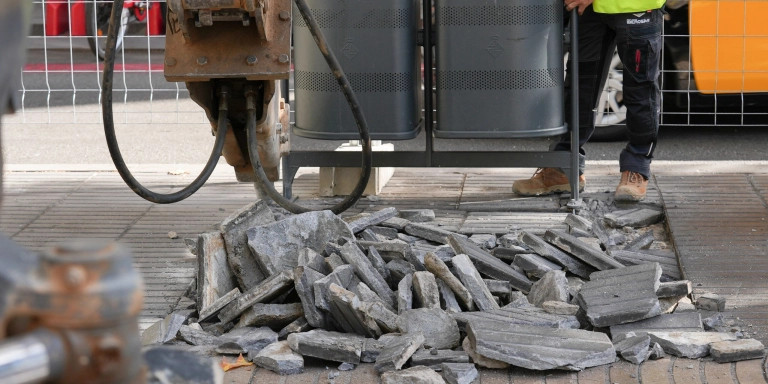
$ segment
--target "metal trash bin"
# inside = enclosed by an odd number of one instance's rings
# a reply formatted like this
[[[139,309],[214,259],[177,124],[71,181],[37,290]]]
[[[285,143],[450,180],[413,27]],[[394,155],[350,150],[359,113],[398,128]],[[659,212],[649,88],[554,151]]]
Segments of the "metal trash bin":
[[[549,136],[566,132],[563,113],[564,64],[563,59],[563,0],[436,0],[435,19],[436,41],[436,98],[437,119],[435,136],[445,138],[515,138]]]
[[[322,30],[330,47],[334,51],[356,94],[369,126],[371,139],[395,140],[412,139],[418,134],[421,124],[421,83],[419,52],[416,42],[419,14],[418,2],[414,0],[367,0],[350,2],[338,0],[307,0],[308,5]],[[297,135],[314,139],[347,140],[359,138],[358,130],[345,98],[298,11],[294,7],[294,66],[295,92],[294,96],[295,124],[292,131]]]

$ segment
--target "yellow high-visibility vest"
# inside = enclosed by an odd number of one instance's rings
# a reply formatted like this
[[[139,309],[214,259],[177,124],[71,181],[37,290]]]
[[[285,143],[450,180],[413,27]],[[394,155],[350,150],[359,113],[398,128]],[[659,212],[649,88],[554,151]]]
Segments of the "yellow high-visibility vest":
[[[664,4],[666,0],[594,0],[593,5],[594,12],[609,14],[626,13],[641,12],[649,10],[661,8]]]

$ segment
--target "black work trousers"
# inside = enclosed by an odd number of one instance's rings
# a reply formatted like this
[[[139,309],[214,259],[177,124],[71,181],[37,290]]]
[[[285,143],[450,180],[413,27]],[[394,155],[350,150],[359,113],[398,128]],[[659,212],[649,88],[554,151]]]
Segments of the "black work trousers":
[[[658,82],[662,43],[663,10],[659,9],[643,12],[624,14],[597,14],[590,5],[579,18],[579,117],[580,137],[579,150],[584,154],[582,147],[594,132],[595,110],[603,89],[613,55],[616,49],[623,65],[623,101],[626,108],[626,123],[629,134],[629,142],[620,155],[620,170],[640,173],[646,178],[650,177],[650,164],[656,144],[661,96]],[[569,57],[566,73],[566,120],[570,125],[570,94],[571,58]],[[553,146],[553,150],[570,150],[570,134],[566,134]]]

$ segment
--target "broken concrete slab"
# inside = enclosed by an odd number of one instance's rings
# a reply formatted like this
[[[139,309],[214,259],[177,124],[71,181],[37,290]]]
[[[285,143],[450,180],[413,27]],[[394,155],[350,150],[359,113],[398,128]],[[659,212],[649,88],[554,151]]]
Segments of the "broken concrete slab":
[[[199,235],[196,243],[197,247],[197,279],[196,300],[198,312],[210,307],[215,301],[229,292],[236,288],[235,283],[235,277],[230,270],[224,238],[220,232],[207,232]]]
[[[304,248],[299,251],[297,262],[298,266],[308,267],[324,275],[329,274],[332,270],[326,262],[324,257],[317,252],[309,248]]]
[[[593,222],[589,219],[585,217],[576,214],[570,213],[565,217],[564,223],[568,225],[572,228],[578,229],[587,232],[591,232]]]
[[[188,343],[189,344],[198,346],[201,345],[216,345],[219,339],[214,335],[187,325],[182,325],[179,329],[178,335],[180,339]]]
[[[655,240],[653,230],[649,230],[624,245],[623,249],[629,251],[639,251],[643,249],[647,249],[653,242]]]
[[[397,297],[397,306],[398,314],[401,314],[408,310],[413,309],[413,294],[412,290],[413,274],[409,274],[402,278],[398,284]]]
[[[511,285],[508,281],[504,281],[492,279],[483,279],[491,294],[500,298],[505,301],[509,301],[510,296],[512,291],[513,291]]]
[[[172,312],[161,320],[156,322],[144,331],[141,336],[142,346],[159,343],[166,343],[176,338],[177,335],[181,327],[189,317],[193,311],[191,310]]]
[[[403,231],[407,225],[411,223],[410,221],[402,218],[396,217],[391,217],[393,218],[388,219],[381,223],[381,226],[387,227],[394,228],[400,231]]]
[[[590,367],[615,362],[616,356],[614,346],[604,333],[587,331],[578,329],[558,329],[474,320],[469,322],[466,329],[467,337],[477,353],[490,358],[506,362],[512,365],[535,370],[559,369],[577,371]]]
[[[615,228],[628,227],[637,228],[646,227],[659,222],[663,216],[663,212],[657,210],[645,208],[637,208],[635,209],[624,210],[611,212],[604,215],[604,219],[607,224]]]
[[[473,234],[467,239],[479,247],[488,250],[496,247],[497,243],[497,237],[493,234]]]
[[[689,295],[692,291],[692,283],[688,280],[683,280],[679,281],[665,282],[660,283],[659,288],[656,293],[658,297],[662,298],[681,297]]]
[[[404,370],[384,372],[381,376],[382,384],[444,384],[445,382],[439,374],[429,368],[421,366],[416,366]]]
[[[375,320],[381,330],[386,333],[395,332],[399,331],[398,319],[398,315],[393,312],[384,305],[383,302],[377,301],[369,302],[363,301],[358,309],[360,311],[367,317]]]
[[[528,295],[528,301],[539,308],[545,301],[558,301],[567,303],[569,298],[569,287],[564,271],[558,270],[553,270],[548,272],[538,281],[534,283]]]
[[[725,311],[726,299],[723,297],[713,293],[704,293],[696,298],[696,302],[695,304],[696,308],[702,310],[722,312]]]
[[[304,315],[303,309],[301,303],[273,304],[256,303],[240,315],[240,319],[234,328],[239,328],[249,326],[266,326],[275,329],[280,329],[300,317]]]
[[[417,271],[411,264],[404,260],[399,259],[395,259],[388,262],[386,266],[389,271],[390,275],[388,282],[390,286],[394,287],[407,275],[412,274]]]
[[[499,309],[499,307],[469,257],[464,254],[460,254],[452,258],[453,265],[460,281],[470,294],[477,308],[482,311],[487,310]]]
[[[217,354],[223,355],[227,355],[238,356],[242,354],[248,354],[242,347],[237,344],[233,342],[224,342],[216,347],[214,350]]]
[[[547,230],[544,235],[544,240],[556,246],[565,252],[575,257],[585,263],[599,270],[604,270],[624,267],[624,265],[611,257],[604,252],[597,250],[591,246],[583,242],[577,238],[564,232],[556,230]]]
[[[252,288],[262,281],[265,277],[248,245],[247,230],[254,227],[275,222],[274,215],[265,201],[259,200],[234,213],[222,221],[219,228],[223,235],[228,257],[228,262],[241,290],[245,291]]]
[[[342,259],[337,253],[332,253],[328,256],[324,260],[328,269],[332,271],[346,264]]]
[[[681,280],[681,277],[677,259],[673,251],[669,251],[665,254],[649,252],[658,252],[654,250],[645,250],[641,252],[628,251],[624,250],[610,250],[610,254],[618,261],[628,266],[635,265],[645,264],[654,262],[658,262],[662,267],[663,275],[668,281]]]
[[[146,370],[141,379],[149,383],[173,383],[196,384],[224,384],[224,375],[219,364],[220,362],[206,356],[202,356],[189,350],[185,350],[174,347],[161,346],[145,350],[140,357]]]
[[[763,358],[765,355],[765,347],[760,341],[753,339],[740,339],[742,340],[730,341],[725,341],[715,342],[710,345],[710,353],[714,361],[719,363],[723,363],[746,360]]]
[[[656,360],[664,358],[667,356],[660,344],[653,342],[649,350],[649,359],[654,360]]]
[[[376,359],[380,353],[386,345],[389,339],[385,336],[388,336],[386,334],[378,339],[373,339],[367,338],[364,340],[360,361],[367,363],[374,363]]]
[[[737,337],[729,333],[707,332],[649,332],[648,334],[651,338],[651,342],[660,344],[666,353],[679,357],[696,358],[707,356],[710,351],[710,344],[722,341],[736,341]]]
[[[313,357],[325,360],[340,362],[346,362],[354,364],[359,364],[362,349],[365,338],[361,336],[323,330],[319,329],[315,329],[307,332],[290,334],[287,339],[290,346],[293,351],[305,356]]]
[[[435,226],[417,223],[411,223],[405,226],[404,231],[408,234],[441,244],[448,244],[448,237],[452,235],[456,235],[455,233],[439,228]]]
[[[532,283],[527,277],[492,255],[461,236],[452,235],[448,239],[449,243],[457,254],[465,254],[470,259],[477,269],[480,272],[491,278],[499,280],[509,281],[513,288],[526,293],[530,290]]]
[[[561,266],[550,261],[536,254],[524,253],[520,254],[515,254],[513,261],[513,266],[516,266],[523,270],[528,276],[532,276],[538,278],[542,278],[548,271],[555,270],[562,270]]]
[[[385,280],[389,279],[390,272],[388,268],[386,267],[386,263],[375,247],[368,247],[367,257],[373,266]]]
[[[656,316],[662,313],[656,292],[660,284],[661,269],[658,263],[653,263],[595,272],[591,274],[590,281],[584,283],[576,299],[578,303],[585,312],[586,317],[593,326],[602,327],[632,322]]]
[[[242,294],[221,310],[218,316],[222,323],[226,323],[232,321],[254,304],[261,302],[268,301],[277,297],[285,292],[294,286],[293,275],[293,270],[285,270],[268,278]]]
[[[696,312],[696,307],[688,297],[684,297],[678,301],[676,308],[674,309],[674,313]]]
[[[508,262],[513,262],[516,256],[519,254],[531,253],[532,251],[530,249],[517,246],[505,247],[499,246],[490,251],[493,256],[503,261]]]
[[[388,262],[395,259],[405,259],[405,254],[409,249],[409,244],[403,241],[395,239],[397,240],[393,240],[376,242],[364,241],[357,241],[358,245],[366,249],[373,247],[379,252],[382,257],[382,259]]]
[[[308,212],[291,216],[274,223],[255,227],[247,230],[248,244],[260,267],[265,274],[272,275],[286,269],[291,269],[298,266],[298,254],[301,249],[308,248],[318,251],[322,250],[328,242],[335,241],[341,238],[352,238],[353,236],[348,225],[340,218],[328,210]]]
[[[316,307],[328,311],[330,310],[330,304],[329,288],[331,284],[336,284],[346,289],[355,280],[354,267],[350,265],[342,265],[334,270],[331,274],[314,281],[313,285],[314,289],[314,302]]]
[[[464,351],[456,351],[448,349],[433,349],[420,349],[411,356],[411,365],[416,366],[421,365],[426,366],[436,371],[442,370],[442,363],[470,363],[469,355]]]
[[[240,346],[246,354],[252,352],[256,353],[268,345],[278,341],[278,334],[268,327],[244,327],[234,329],[221,336],[219,339],[219,343],[231,342]]]
[[[435,219],[435,214],[434,210],[428,209],[409,209],[405,210],[399,210],[398,216],[403,219],[408,220],[412,222],[418,223],[434,221]]]
[[[267,346],[254,355],[249,354],[249,360],[253,361],[255,365],[269,370],[282,375],[286,375],[297,374],[303,372],[304,364],[304,360],[302,356],[291,349],[287,341],[279,341]]]
[[[579,306],[560,301],[544,301],[540,307],[545,311],[550,314],[563,315],[577,315],[579,308]]]
[[[425,339],[424,345],[432,348],[443,349],[449,349],[458,346],[460,341],[459,329],[456,322],[453,317],[441,309],[418,308],[406,311],[400,315],[397,324],[402,333],[422,333]]]
[[[511,307],[507,306],[498,310],[485,311],[479,312],[464,312],[451,315],[457,322],[460,329],[464,329],[470,321],[478,319],[483,321],[536,326],[554,328],[559,328],[578,329],[580,324],[576,316],[568,315],[558,315],[547,313],[543,309],[529,305],[524,307]]]
[[[441,368],[443,377],[448,384],[472,384],[478,376],[478,372],[474,364],[468,363],[442,363]]]
[[[475,309],[473,298],[471,294],[458,278],[453,274],[443,260],[433,253],[427,253],[425,256],[425,265],[426,269],[434,274],[438,279],[442,281],[452,290],[456,297],[460,302],[464,309],[471,311]]]
[[[530,248],[539,255],[551,261],[564,267],[568,271],[582,278],[588,278],[590,274],[596,269],[588,265],[559,250],[545,241],[540,237],[527,231],[523,231],[520,235],[520,241]]]
[[[461,306],[459,304],[455,294],[447,284],[443,280],[438,278],[436,281],[438,288],[440,300],[440,305],[446,312],[451,313],[457,313],[462,312]]]
[[[435,277],[432,273],[425,271],[418,271],[413,274],[413,282],[412,280],[415,307],[426,308],[435,308],[440,309],[440,301],[438,288]]]
[[[281,329],[278,333],[278,339],[285,339],[289,334],[309,331],[312,327],[304,316],[301,316]]]
[[[492,369],[505,369],[509,367],[509,364],[503,361],[492,359],[479,354],[475,349],[471,342],[470,342],[469,338],[465,337],[462,342],[462,348],[469,356],[473,362],[477,365],[481,367]]]
[[[663,314],[659,316],[635,322],[624,324],[614,325],[610,327],[610,331],[612,338],[622,337],[630,333],[640,336],[652,332],[703,332],[704,330],[700,314],[696,312],[686,312],[684,313]]]
[[[304,316],[309,324],[317,328],[324,328],[327,324],[325,314],[316,306],[315,301],[314,283],[326,277],[319,272],[309,267],[298,266],[294,270],[294,287],[302,305]]]
[[[372,226],[367,229],[379,236],[385,238],[383,239],[389,240],[396,239],[398,234],[398,230],[394,228],[387,227],[381,226]]]
[[[650,336],[646,335],[636,336],[629,337],[615,344],[615,347],[617,354],[627,361],[638,365],[650,357]]]
[[[371,226],[377,225],[387,220],[396,216],[398,212],[396,208],[392,207],[388,207],[375,212],[374,212],[369,215],[361,217],[349,223],[349,226],[353,233],[357,233]]]
[[[425,338],[421,333],[414,333],[412,334],[404,334],[388,342],[377,357],[374,367],[379,373],[395,370],[399,370],[410,359],[411,355],[423,345]]]
[[[363,336],[374,337],[380,336],[382,332],[375,320],[360,310],[361,304],[359,300],[355,294],[335,284],[331,284],[329,288],[331,315],[345,332],[358,334]]]
[[[340,247],[341,257],[349,264],[353,266],[356,273],[360,280],[364,282],[388,305],[394,308],[396,300],[394,293],[389,287],[382,276],[356,244],[349,242]]]

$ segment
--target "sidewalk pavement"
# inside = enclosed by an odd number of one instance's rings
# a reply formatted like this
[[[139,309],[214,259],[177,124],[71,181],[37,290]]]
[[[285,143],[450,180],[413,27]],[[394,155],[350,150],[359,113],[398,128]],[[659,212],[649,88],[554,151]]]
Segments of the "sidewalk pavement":
[[[146,285],[145,307],[141,320],[142,329],[186,302],[179,299],[194,275],[195,259],[186,250],[183,239],[210,229],[221,219],[254,199],[253,185],[236,183],[230,169],[220,166],[206,186],[189,200],[171,205],[153,205],[133,195],[110,166],[9,165],[6,170],[3,207],[0,217],[0,229],[26,247],[40,251],[72,237],[109,238],[130,245]],[[726,315],[751,336],[768,344],[768,162],[656,162],[648,200],[657,200],[666,210],[670,244],[675,247],[683,276],[694,283],[694,296],[710,291],[727,298]],[[456,230],[473,225],[542,225],[566,201],[555,197],[519,198],[510,193],[511,180],[530,176],[532,169],[399,169],[378,199],[363,199],[350,210],[350,214],[389,206],[431,208],[447,228]],[[638,365],[621,362],[576,373],[511,370],[481,370],[480,383],[766,383],[766,359],[719,365],[708,360],[667,358]],[[313,362],[302,375],[278,376],[262,369],[241,369],[226,373],[226,383],[360,383],[379,382],[370,364],[329,379],[328,373],[335,372],[335,365]],[[189,182],[199,169],[180,165],[138,166],[135,172],[141,181],[167,192]],[[619,180],[616,162],[588,162],[586,198],[609,198]],[[300,196],[299,202],[312,200],[317,193],[317,169],[302,169],[294,185],[294,194]]]

